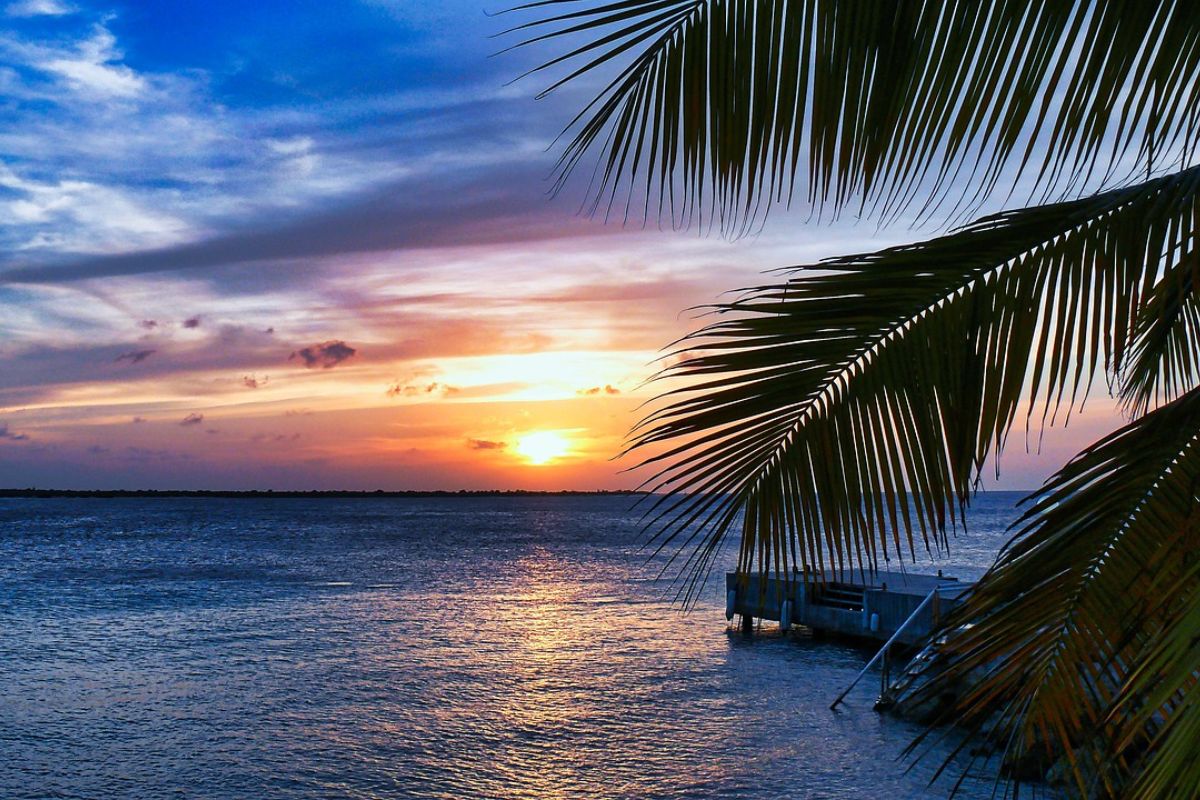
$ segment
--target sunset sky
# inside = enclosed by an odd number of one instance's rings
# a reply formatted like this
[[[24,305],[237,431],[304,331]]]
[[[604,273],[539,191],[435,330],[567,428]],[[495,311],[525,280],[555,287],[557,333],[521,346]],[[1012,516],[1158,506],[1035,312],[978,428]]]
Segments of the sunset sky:
[[[556,133],[589,96],[586,82],[535,102],[544,77],[509,82],[548,50],[491,55],[512,40],[489,39],[510,24],[477,2],[113,2],[21,0],[4,5],[0,36],[0,486],[69,488],[572,489],[633,487],[640,478],[612,459],[652,388],[640,387],[662,346],[698,324],[689,308],[760,280],[763,270],[933,235],[898,225],[879,232],[874,221],[813,224],[806,209],[776,210],[760,235],[738,241],[578,215],[582,190],[547,197]],[[1065,432],[1048,433],[1041,460],[1025,455],[1023,434],[1014,434],[999,487],[1028,488],[1117,420],[1104,396]]]

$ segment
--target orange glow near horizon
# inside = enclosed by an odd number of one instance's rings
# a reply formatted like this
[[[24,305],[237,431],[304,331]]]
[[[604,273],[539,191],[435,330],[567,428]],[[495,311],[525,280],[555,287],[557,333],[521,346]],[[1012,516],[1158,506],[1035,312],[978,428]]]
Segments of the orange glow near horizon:
[[[524,435],[518,439],[515,449],[516,453],[525,459],[528,464],[539,466],[544,465],[569,454],[571,450],[571,443],[567,438],[555,431],[541,431]]]

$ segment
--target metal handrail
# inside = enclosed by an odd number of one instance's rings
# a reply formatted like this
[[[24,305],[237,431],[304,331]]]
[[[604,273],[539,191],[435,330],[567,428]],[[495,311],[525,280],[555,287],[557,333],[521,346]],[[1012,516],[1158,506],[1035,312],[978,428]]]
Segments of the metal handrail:
[[[836,710],[836,708],[866,673],[887,651],[899,636],[907,627],[941,590],[948,589],[957,589],[961,590],[968,588],[961,585],[951,586],[940,585],[933,588],[930,592],[904,622],[898,628],[875,655],[858,674],[850,684],[833,702],[830,706],[830,710]]]

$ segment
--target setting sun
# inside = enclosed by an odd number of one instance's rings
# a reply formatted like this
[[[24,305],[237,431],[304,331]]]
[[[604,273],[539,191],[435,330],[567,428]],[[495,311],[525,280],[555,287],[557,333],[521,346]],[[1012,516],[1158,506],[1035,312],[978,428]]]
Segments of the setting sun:
[[[525,435],[518,440],[515,451],[529,463],[535,465],[545,464],[554,459],[567,455],[570,450],[570,441],[560,434],[552,431],[544,431]]]

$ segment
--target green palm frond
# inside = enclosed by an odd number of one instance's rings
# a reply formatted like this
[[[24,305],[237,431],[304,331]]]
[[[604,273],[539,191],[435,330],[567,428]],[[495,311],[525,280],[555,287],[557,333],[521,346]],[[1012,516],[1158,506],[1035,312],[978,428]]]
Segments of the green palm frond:
[[[1067,774],[1082,796],[1112,796],[1128,789],[1129,775],[1160,784],[1197,773],[1193,757],[1181,760],[1179,749],[1195,747],[1195,713],[1181,713],[1200,702],[1197,680],[1200,585],[1197,544],[1200,540],[1200,388],[1126,426],[1081,453],[1029,500],[1031,505],[1018,524],[1020,531],[963,606],[952,617],[920,686],[906,702],[912,705],[957,692],[959,698],[945,713],[946,719],[976,733],[986,729],[985,752],[1003,751],[1010,763],[1034,756],[1047,764],[1063,757]]]
[[[1071,0],[996,0],[990,3],[893,3],[858,0],[621,0],[598,4],[553,0],[517,7],[541,16],[514,29],[529,44],[558,39],[568,43],[568,52],[543,65],[567,71],[549,90],[592,72],[605,81],[599,94],[566,129],[571,138],[559,160],[559,185],[591,153],[598,159],[591,189],[595,205],[620,203],[685,224],[697,216],[715,218],[737,233],[772,201],[790,201],[796,183],[804,183],[809,202],[839,208],[857,198],[889,215],[920,195],[934,205],[955,187],[967,187],[967,208],[989,195],[1009,164],[1032,179],[1031,194],[1053,191],[1058,198],[1090,181],[1126,180],[1131,166],[1146,171],[1187,164],[1200,136],[1200,18],[1190,4],[1163,0],[1134,0],[1088,3]]]
[[[918,533],[928,548],[942,542],[990,450],[1000,448],[1023,400],[1051,421],[1082,399],[1099,364],[1121,368],[1141,299],[1152,292],[1164,261],[1172,263],[1200,243],[1200,167],[1081,200],[997,214],[930,241],[798,268],[794,278],[715,309],[726,317],[683,341],[684,359],[664,372],[685,382],[634,430],[630,447],[665,449],[646,462],[658,467],[645,486],[665,493],[652,510],[664,547],[684,533],[704,537],[688,563],[693,587],[734,522],[742,513],[740,569],[791,573],[793,567],[865,568],[914,552]]]

